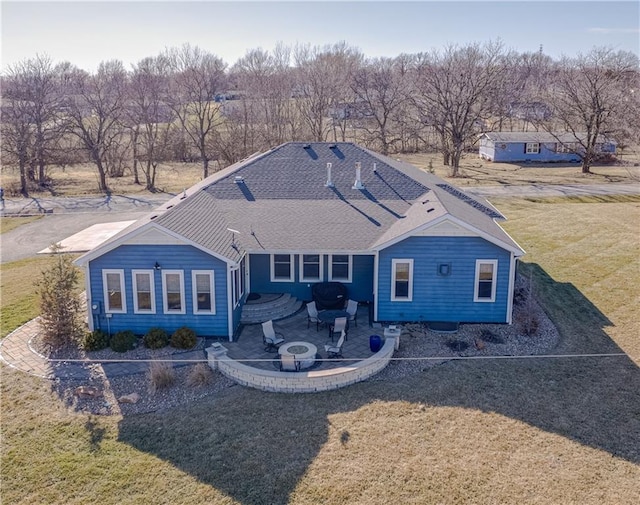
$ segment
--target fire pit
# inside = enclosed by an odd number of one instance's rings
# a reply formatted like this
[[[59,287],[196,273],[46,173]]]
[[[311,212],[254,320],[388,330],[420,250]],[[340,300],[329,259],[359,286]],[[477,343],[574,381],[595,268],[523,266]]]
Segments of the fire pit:
[[[300,368],[303,369],[311,367],[315,363],[315,359],[317,352],[317,347],[311,343],[299,341],[284,343],[279,348],[278,353],[281,355],[292,355],[300,364]]]

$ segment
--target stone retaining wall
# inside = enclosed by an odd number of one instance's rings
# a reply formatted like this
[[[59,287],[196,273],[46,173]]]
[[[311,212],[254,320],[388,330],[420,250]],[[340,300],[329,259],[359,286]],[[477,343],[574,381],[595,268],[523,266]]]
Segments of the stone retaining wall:
[[[304,372],[284,372],[263,370],[248,366],[232,359],[227,356],[226,349],[222,346],[207,349],[209,364],[212,369],[217,369],[226,376],[243,385],[267,391],[293,393],[325,391],[335,389],[362,381],[372,376],[387,366],[394,352],[396,338],[387,338],[381,350],[372,356],[355,364],[324,370]]]

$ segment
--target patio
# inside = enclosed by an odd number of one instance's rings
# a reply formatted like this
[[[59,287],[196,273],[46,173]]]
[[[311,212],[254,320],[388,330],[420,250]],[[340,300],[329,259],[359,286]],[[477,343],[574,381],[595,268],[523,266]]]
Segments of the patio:
[[[369,348],[369,336],[376,334],[382,336],[383,328],[371,328],[368,319],[368,306],[362,306],[358,308],[357,319],[358,327],[353,322],[349,323],[348,335],[343,347],[343,360],[327,360],[327,354],[324,349],[324,345],[331,342],[328,325],[321,326],[316,332],[316,323],[311,323],[307,329],[307,312],[304,304],[302,309],[289,317],[274,321],[274,328],[276,332],[280,333],[286,342],[301,341],[310,343],[316,346],[318,350],[315,363],[304,371],[325,370],[352,364],[370,357],[374,354]],[[262,339],[263,335],[261,324],[243,325],[233,342],[221,342],[228,350],[228,357],[252,367],[273,371],[280,371],[278,353],[265,351]],[[339,335],[334,335],[333,343],[337,342]]]
[[[325,344],[332,342],[329,336],[329,326],[325,325],[316,330],[316,324],[312,322],[307,329],[307,312],[305,307],[288,317],[273,322],[275,331],[286,340],[282,345],[293,342],[303,344],[308,343],[318,348],[314,363],[300,371],[280,371],[279,353],[266,351],[263,342],[262,324],[251,324],[243,326],[233,342],[222,342],[213,345],[207,349],[209,365],[240,384],[271,392],[315,392],[335,389],[367,379],[387,366],[394,352],[396,338],[387,338],[378,352],[374,353],[370,349],[369,340],[370,335],[383,335],[384,328],[370,328],[367,307],[363,306],[358,309],[357,319],[358,327],[352,321],[349,326],[348,337],[342,348],[342,358],[329,359],[324,348]],[[335,334],[333,343],[335,344],[339,336]]]

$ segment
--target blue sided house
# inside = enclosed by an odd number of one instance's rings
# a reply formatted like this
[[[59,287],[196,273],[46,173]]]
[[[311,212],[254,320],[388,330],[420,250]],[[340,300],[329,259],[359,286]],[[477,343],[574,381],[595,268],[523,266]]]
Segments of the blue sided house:
[[[580,153],[582,148],[578,140],[586,139],[586,134],[534,132],[488,132],[480,135],[479,146],[479,157],[488,161],[514,163],[524,162],[543,163],[572,163],[581,161]],[[616,155],[616,142],[603,138],[598,140],[596,147],[599,153],[606,155]]]
[[[345,286],[348,298],[369,306],[372,322],[478,322],[511,323],[516,261],[524,252],[496,222],[505,218],[487,202],[471,196],[418,168],[349,143],[308,143],[290,142],[246,159],[210,176],[75,261],[85,269],[90,329],[131,330],[140,335],[155,326],[171,331],[186,325],[201,335],[232,339],[240,327],[242,310],[249,294],[282,293],[310,302],[315,283],[338,282]]]

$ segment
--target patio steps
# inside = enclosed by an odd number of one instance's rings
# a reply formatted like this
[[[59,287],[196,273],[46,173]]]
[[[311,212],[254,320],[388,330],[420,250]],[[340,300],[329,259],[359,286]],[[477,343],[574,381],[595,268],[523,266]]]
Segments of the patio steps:
[[[258,300],[246,303],[243,307],[241,317],[241,324],[252,324],[261,323],[270,320],[278,320],[289,316],[297,312],[302,306],[303,302],[287,293],[278,295],[263,295],[265,301]]]

